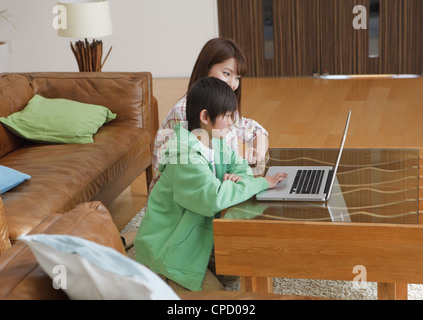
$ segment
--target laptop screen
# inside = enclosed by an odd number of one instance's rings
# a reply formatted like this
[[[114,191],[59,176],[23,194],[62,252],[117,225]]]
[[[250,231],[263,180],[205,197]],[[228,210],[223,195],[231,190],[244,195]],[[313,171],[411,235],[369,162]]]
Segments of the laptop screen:
[[[351,109],[348,114],[344,131],[339,150],[338,155],[334,168],[331,182],[330,183],[330,187],[327,194],[326,199],[327,200],[329,199],[333,186],[336,175],[337,170],[340,162],[341,156],[345,142],[347,134],[349,124],[351,115]]]

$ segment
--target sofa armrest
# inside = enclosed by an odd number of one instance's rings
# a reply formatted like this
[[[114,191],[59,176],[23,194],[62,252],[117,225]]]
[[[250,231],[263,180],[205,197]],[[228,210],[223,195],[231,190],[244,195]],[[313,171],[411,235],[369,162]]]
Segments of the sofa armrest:
[[[144,96],[142,105],[142,109],[143,127],[148,131],[151,138],[150,141],[151,154],[153,153],[155,136],[159,128],[159,120],[158,103],[156,99],[153,94],[153,82],[151,73],[145,72],[144,71],[143,75],[146,79],[144,87]]]
[[[9,231],[5,215],[5,211],[3,203],[1,197],[0,198],[0,256],[7,250],[11,247],[11,245],[9,237]]]
[[[5,252],[0,258],[0,299],[38,300],[39,299],[66,299],[67,297],[62,290],[57,290],[53,288],[52,281],[39,265],[29,247],[22,242],[18,241],[15,245]],[[125,252],[120,235],[107,209],[99,202],[87,202],[79,205],[72,210],[64,214],[53,214],[44,219],[40,224],[31,231],[31,234],[43,233],[48,234],[67,234],[83,238],[115,249],[124,255]]]
[[[151,143],[151,149],[153,153],[154,148],[154,144],[155,136],[157,132],[159,129],[159,117],[158,104],[157,100],[153,95],[152,104],[152,128],[151,132],[152,136]]]

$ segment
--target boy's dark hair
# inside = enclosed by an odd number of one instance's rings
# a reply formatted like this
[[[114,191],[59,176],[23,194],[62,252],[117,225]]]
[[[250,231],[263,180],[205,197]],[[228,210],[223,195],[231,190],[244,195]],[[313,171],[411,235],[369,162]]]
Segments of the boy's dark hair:
[[[192,85],[187,95],[186,109],[186,113],[188,124],[188,130],[191,131],[198,128],[201,128],[200,121],[200,112],[205,108],[213,125],[219,116],[224,115],[228,112],[234,112],[237,107],[237,100],[233,91],[225,81],[212,77],[206,77],[200,79]]]

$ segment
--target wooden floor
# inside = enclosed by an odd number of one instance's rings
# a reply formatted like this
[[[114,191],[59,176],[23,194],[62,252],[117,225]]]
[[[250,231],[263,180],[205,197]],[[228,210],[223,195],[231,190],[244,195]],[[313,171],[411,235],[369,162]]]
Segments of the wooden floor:
[[[345,148],[423,148],[423,78],[399,79],[384,77],[362,77],[340,80],[332,80],[312,78],[243,78],[242,114],[257,121],[269,131],[269,147],[280,147],[337,148],[340,141],[348,110],[352,111],[351,121]],[[159,103],[159,121],[162,122],[167,113],[176,101],[185,94],[188,79],[153,79],[153,93]],[[144,173],[126,190],[114,202],[109,208],[110,211],[132,210],[135,215],[147,202],[147,192]],[[115,220],[120,229],[128,222]]]

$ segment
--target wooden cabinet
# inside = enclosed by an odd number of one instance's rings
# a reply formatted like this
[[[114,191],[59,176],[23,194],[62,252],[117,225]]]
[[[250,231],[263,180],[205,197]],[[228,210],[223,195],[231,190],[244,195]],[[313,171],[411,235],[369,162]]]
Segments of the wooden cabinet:
[[[423,42],[423,1],[419,0],[217,0],[218,6],[220,36],[233,38],[243,49],[248,61],[248,75],[255,77],[278,76],[310,76],[314,73],[345,74],[422,74]],[[352,10],[359,5],[365,7],[366,29],[354,28],[353,21],[358,14]],[[370,56],[373,49],[369,47],[370,39],[375,26],[377,30],[377,37],[373,42],[377,47],[378,56]],[[377,18],[370,25],[370,13],[377,10]],[[273,38],[273,42],[269,44],[269,33]]]

